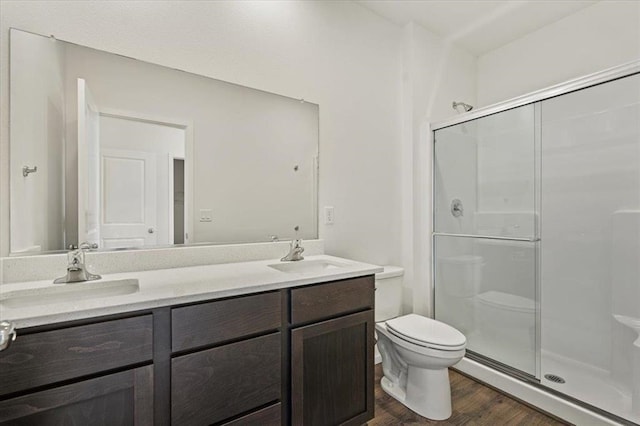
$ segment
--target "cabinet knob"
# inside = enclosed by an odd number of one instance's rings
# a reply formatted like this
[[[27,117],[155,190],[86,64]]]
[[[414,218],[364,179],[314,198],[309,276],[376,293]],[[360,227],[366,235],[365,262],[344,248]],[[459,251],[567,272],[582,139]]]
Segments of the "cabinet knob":
[[[153,234],[155,232],[154,229],[155,228],[148,228],[148,232],[149,234]]]

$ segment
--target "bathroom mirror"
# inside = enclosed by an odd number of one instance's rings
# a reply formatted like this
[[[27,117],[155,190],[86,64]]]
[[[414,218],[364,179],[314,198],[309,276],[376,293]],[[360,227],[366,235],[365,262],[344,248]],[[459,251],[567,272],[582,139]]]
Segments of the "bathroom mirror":
[[[144,248],[177,244],[217,244],[263,242],[296,237],[308,239],[317,238],[318,105],[157,65],[14,29],[10,30],[10,106],[11,254],[25,254],[64,250],[85,241],[101,249]]]

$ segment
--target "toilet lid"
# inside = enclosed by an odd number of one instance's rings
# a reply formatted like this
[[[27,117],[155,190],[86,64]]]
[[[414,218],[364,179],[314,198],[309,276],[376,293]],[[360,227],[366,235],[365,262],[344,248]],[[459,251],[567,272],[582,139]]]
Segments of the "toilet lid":
[[[466,338],[460,331],[442,322],[415,314],[410,314],[392,319],[386,322],[387,329],[398,337],[418,345],[445,350],[458,350],[466,344]]]

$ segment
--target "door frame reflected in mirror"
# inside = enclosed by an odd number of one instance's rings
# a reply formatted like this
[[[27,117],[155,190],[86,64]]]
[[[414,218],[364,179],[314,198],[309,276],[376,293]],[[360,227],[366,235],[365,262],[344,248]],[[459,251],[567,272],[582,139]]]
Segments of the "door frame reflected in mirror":
[[[184,134],[184,156],[176,156],[168,151],[164,157],[166,162],[168,199],[166,214],[167,218],[166,229],[161,232],[168,234],[168,241],[159,244],[147,245],[113,245],[105,244],[102,237],[98,244],[101,249],[126,249],[164,247],[176,244],[173,240],[174,217],[173,206],[173,159],[180,159],[184,161],[184,243],[177,244],[189,244],[189,236],[193,234],[193,223],[190,219],[193,211],[192,197],[193,191],[193,162],[194,142],[193,138],[194,126],[192,121],[177,117],[163,117],[136,112],[109,108],[102,108],[98,106],[98,115],[102,117],[124,120],[147,124],[169,127],[182,130]],[[100,215],[101,219],[98,223],[101,227],[105,225],[102,217],[105,213],[104,204],[104,157],[101,153],[100,157],[98,177]],[[144,223],[144,229],[153,229],[152,233],[158,233],[158,224]],[[89,234],[79,237],[79,242],[89,241]]]

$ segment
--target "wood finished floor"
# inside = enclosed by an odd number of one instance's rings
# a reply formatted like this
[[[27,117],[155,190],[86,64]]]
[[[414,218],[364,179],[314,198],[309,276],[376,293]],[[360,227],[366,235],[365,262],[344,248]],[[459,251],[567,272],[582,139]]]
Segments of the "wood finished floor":
[[[566,425],[561,422],[529,407],[496,391],[452,370],[449,371],[452,389],[453,414],[447,421],[433,421],[415,414],[383,391],[379,384],[383,373],[380,363],[376,367],[375,406],[375,418],[368,422],[369,426],[421,425],[425,424],[478,426],[483,425],[491,426],[514,425],[539,426],[556,425]]]

